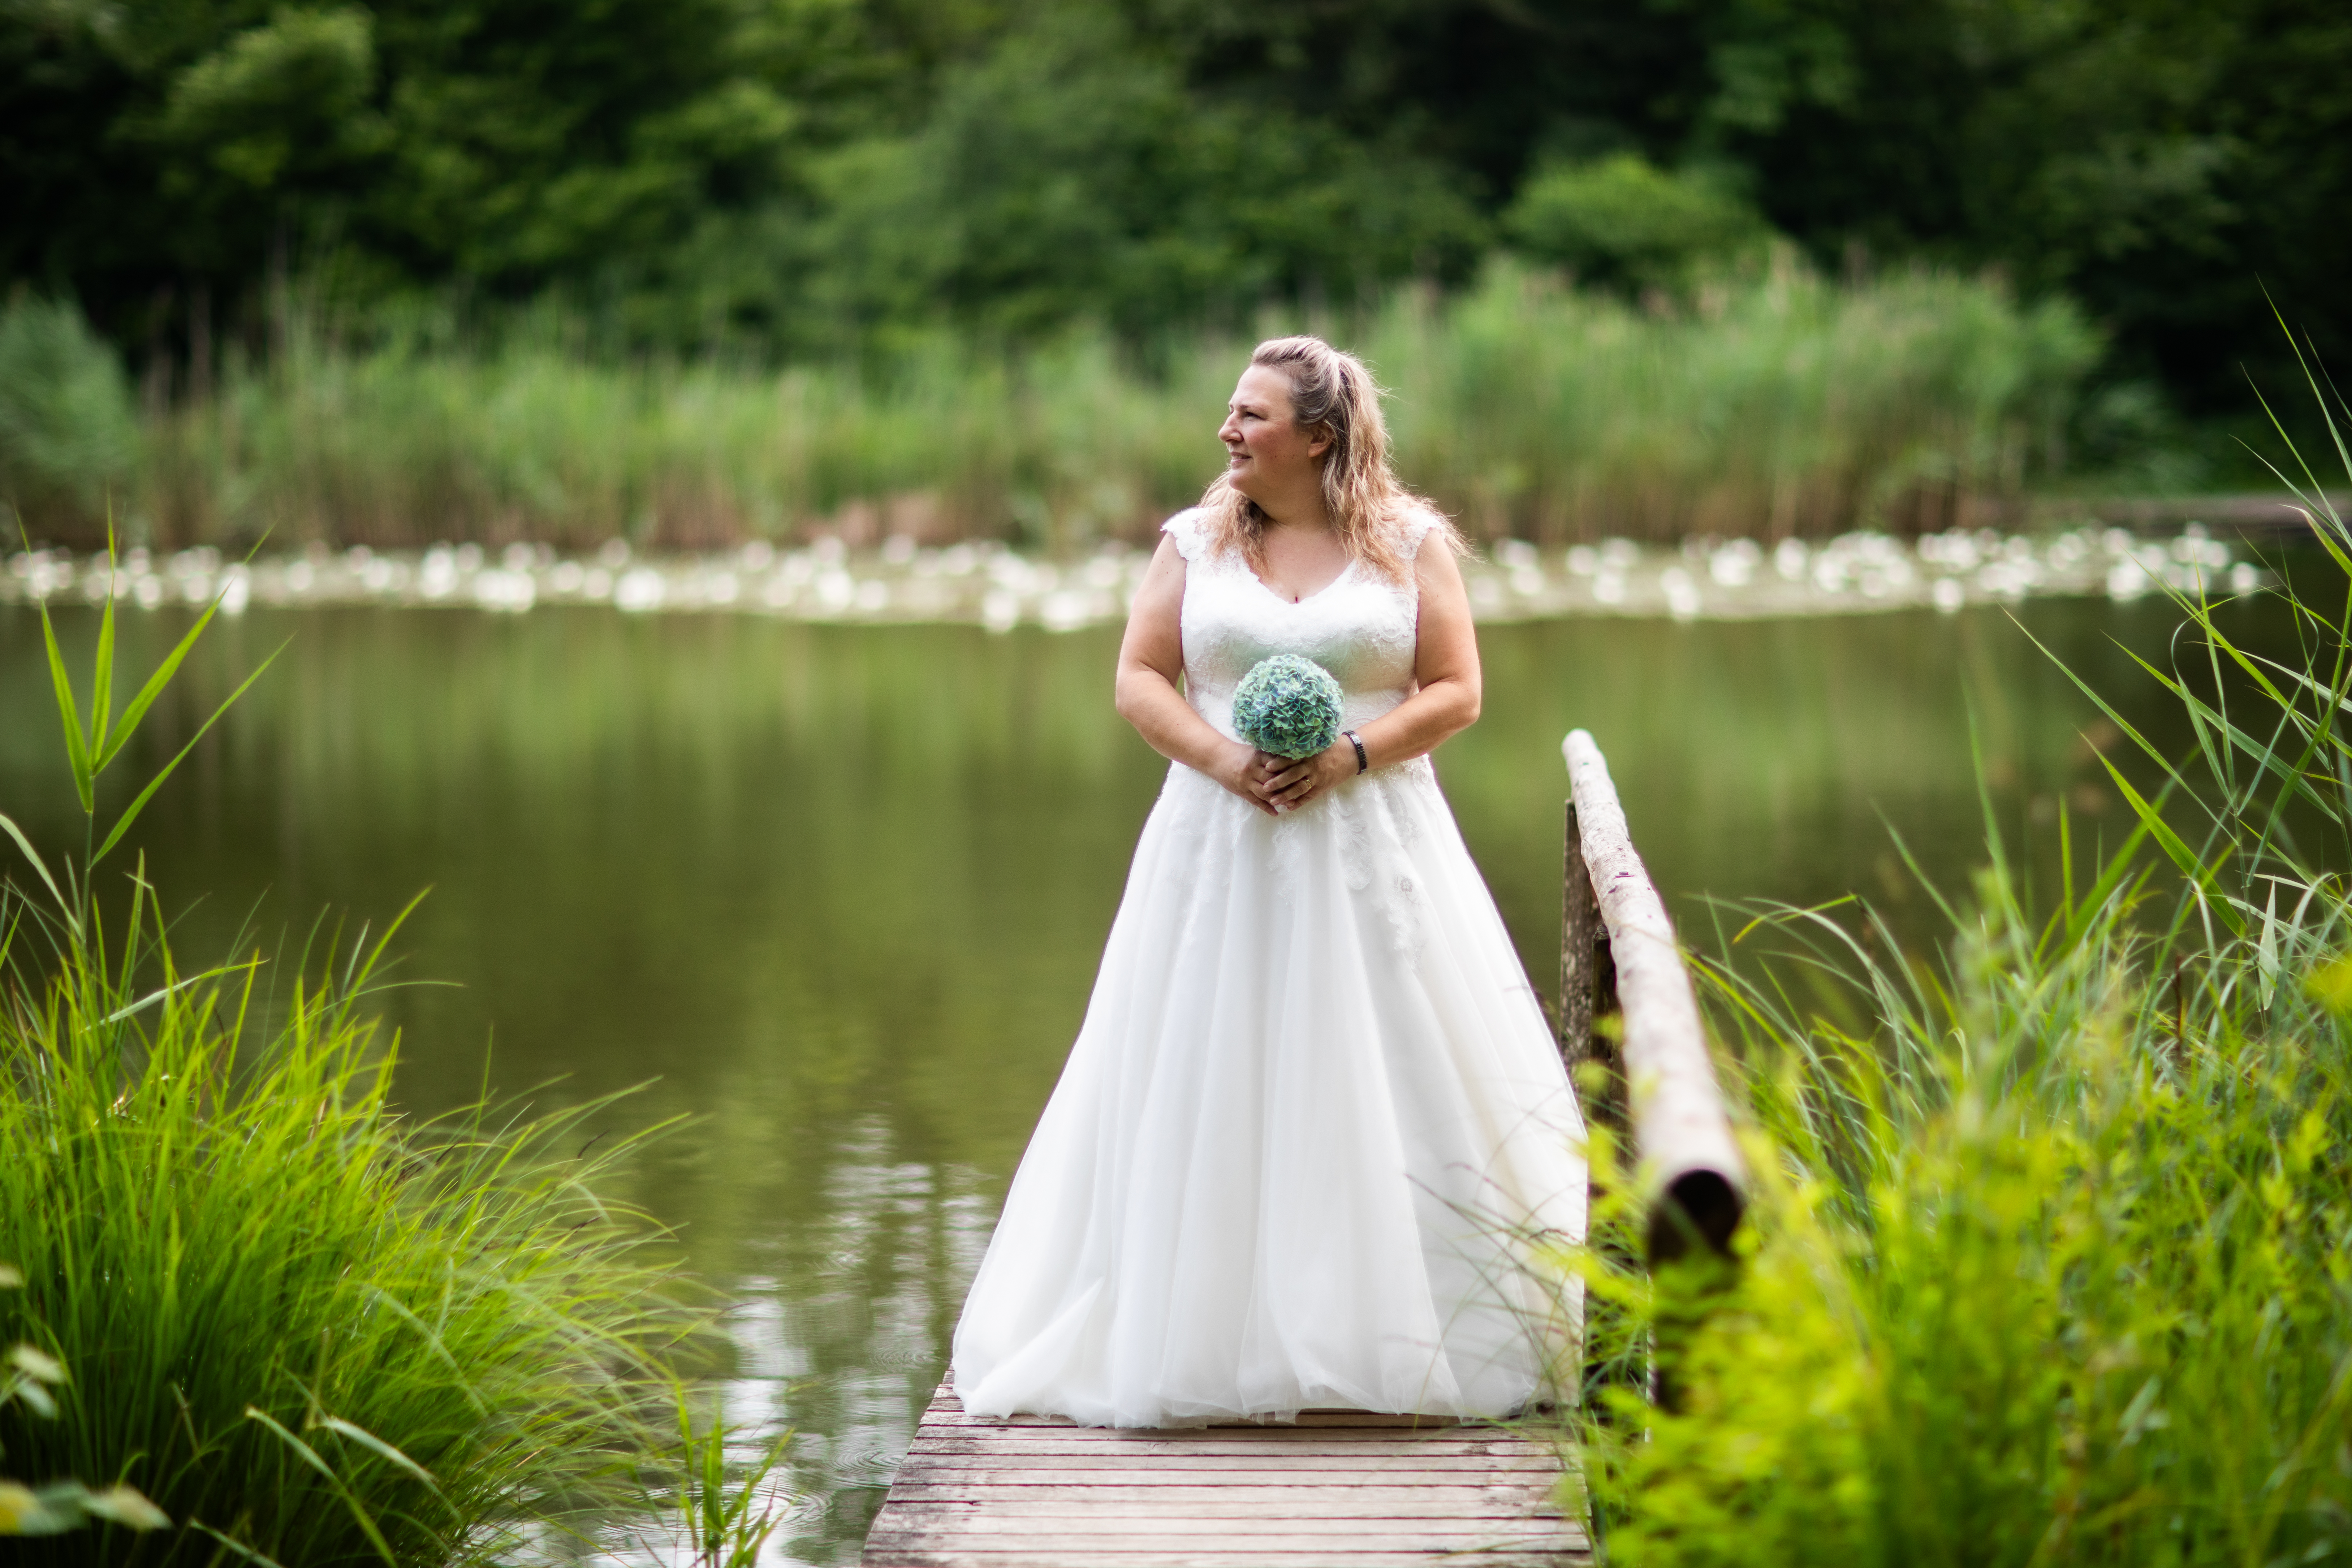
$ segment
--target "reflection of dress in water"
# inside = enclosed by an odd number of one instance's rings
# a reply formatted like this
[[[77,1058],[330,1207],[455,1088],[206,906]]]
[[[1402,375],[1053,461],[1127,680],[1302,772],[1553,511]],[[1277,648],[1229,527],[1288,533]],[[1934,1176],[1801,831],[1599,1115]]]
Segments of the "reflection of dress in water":
[[[968,1410],[1066,1414],[1090,1424],[1148,1427],[1327,1406],[1454,1415],[1502,1415],[1536,1394],[1564,1323],[1513,1237],[1541,1229],[1580,1239],[1586,1211],[1580,1124],[1549,1028],[1425,758],[1350,778],[1293,813],[1269,818],[1188,766],[1174,764],[1143,832],[1081,1032],[1021,1165],[955,1335],[954,1382]],[[1211,557],[1194,512],[1166,524],[1187,564],[1181,627],[1188,701],[1229,737],[1235,684],[1263,657],[1293,652],[1322,663],[1346,689],[1345,723],[1360,726],[1395,707],[1413,689],[1418,594],[1359,563],[1303,604],[1281,600],[1233,552]],[[1409,526],[1408,557],[1427,521]]]

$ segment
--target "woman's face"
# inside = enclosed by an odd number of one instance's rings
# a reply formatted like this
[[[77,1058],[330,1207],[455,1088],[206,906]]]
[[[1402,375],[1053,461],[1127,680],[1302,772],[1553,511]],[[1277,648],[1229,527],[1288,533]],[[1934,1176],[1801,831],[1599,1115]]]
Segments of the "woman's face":
[[[1282,500],[1319,488],[1319,460],[1330,445],[1329,437],[1319,426],[1310,435],[1296,423],[1290,381],[1281,371],[1254,364],[1242,374],[1219,436],[1228,450],[1228,474],[1240,492],[1274,512]]]

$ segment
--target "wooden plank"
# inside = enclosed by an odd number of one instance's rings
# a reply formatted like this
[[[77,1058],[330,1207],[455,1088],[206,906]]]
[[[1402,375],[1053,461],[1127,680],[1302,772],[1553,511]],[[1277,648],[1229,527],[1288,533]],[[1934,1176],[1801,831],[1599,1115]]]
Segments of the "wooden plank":
[[[1268,1506],[1264,1495],[1229,1494],[1207,1502],[1125,1499],[1113,1502],[1077,1491],[1042,1500],[976,1499],[952,1500],[899,1500],[893,1515],[901,1522],[986,1517],[990,1521],[1062,1521],[1083,1531],[1087,1521],[1161,1519],[1210,1521],[1261,1518]],[[1360,1489],[1368,1495],[1337,1495],[1310,1500],[1296,1489],[1274,1500],[1293,1515],[1307,1510],[1322,1521],[1473,1521],[1486,1524],[1534,1519],[1565,1519],[1559,1507],[1529,1509],[1524,1497],[1414,1500],[1386,1489]]]
[[[1481,1544],[1566,1547],[1565,1530],[1541,1522],[1490,1520],[1337,1520],[1322,1518],[1271,1523],[1263,1520],[1112,1516],[1002,1519],[985,1512],[967,1518],[880,1522],[868,1537],[868,1547],[929,1549],[950,1533],[959,1547],[976,1548],[1021,1541],[1057,1549],[1108,1546],[1126,1550],[1151,1550],[1198,1544],[1223,1546],[1243,1540],[1266,1546],[1278,1540],[1296,1540],[1307,1545],[1349,1542],[1388,1550],[1462,1549]]]
[[[1718,1249],[1726,1249],[1743,1206],[1748,1175],[1723,1102],[1688,974],[1664,906],[1631,840],[1624,814],[1601,752],[1590,733],[1577,729],[1563,740],[1582,858],[1606,926],[1623,1026],[1620,1052],[1642,1192],[1650,1211],[1649,1241],[1654,1259],[1679,1253],[1696,1230]]]
[[[1201,1568],[1270,1568],[1276,1563],[1397,1564],[1403,1568],[1435,1568],[1438,1563],[1492,1568],[1503,1563],[1558,1568],[1591,1562],[1586,1548],[1563,1549],[1549,1542],[1504,1540],[1483,1545],[1446,1540],[1375,1543],[1295,1535],[1258,1535],[1224,1542],[1137,1537],[1121,1543],[1058,1543],[1003,1538],[989,1543],[885,1544],[870,1550],[864,1560],[867,1568],[908,1568],[914,1564],[957,1563],[1016,1564],[1028,1568],[1060,1563],[1086,1568],[1100,1564],[1187,1563]]]
[[[1384,1506],[1379,1499],[1360,1499],[1322,1505],[1313,1512],[1299,1511],[1288,1495],[1273,1494],[1276,1507],[1251,1510],[1247,1494],[1211,1507],[1179,1503],[1125,1503],[1094,1506],[1068,1500],[1022,1508],[999,1501],[892,1505],[873,1528],[872,1541],[919,1535],[927,1539],[951,1533],[960,1541],[1005,1534],[1087,1537],[1137,1531],[1221,1534],[1239,1528],[1259,1532],[1319,1531],[1349,1536],[1399,1531],[1558,1540],[1581,1536],[1581,1524],[1553,1507],[1549,1512],[1489,1503],[1450,1510],[1406,1511]]]
[[[1160,1482],[1114,1480],[1081,1485],[1040,1485],[997,1478],[952,1483],[901,1482],[894,1490],[894,1500],[910,1506],[978,1504],[1012,1508],[1162,1506],[1254,1511],[1271,1505],[1265,1500],[1244,1495],[1244,1489],[1182,1479]],[[1516,1484],[1507,1480],[1488,1482],[1457,1476],[1447,1481],[1420,1485],[1396,1485],[1384,1477],[1376,1488],[1324,1479],[1273,1483],[1287,1493],[1278,1503],[1288,1508],[1345,1510],[1365,1505],[1368,1497],[1396,1509],[1500,1508],[1509,1510],[1550,1509],[1554,1484],[1547,1478],[1533,1475]]]
[[[1468,1558],[1483,1568],[1551,1568],[1590,1561],[1586,1539],[1558,1497],[1563,1463],[1554,1449],[1503,1427],[1360,1412],[1320,1412],[1294,1425],[1237,1424],[1145,1432],[1084,1427],[1047,1418],[979,1418],[963,1414],[944,1384],[926,1413],[866,1544],[866,1568],[1404,1568]]]
[[[1596,994],[1597,943],[1606,941],[1583,852],[1577,808],[1572,798],[1566,804],[1564,826],[1559,999],[1558,1016],[1559,1047],[1571,1073],[1592,1055],[1595,1044],[1593,1030]]]
[[[996,1433],[945,1432],[934,1436],[924,1445],[927,1454],[999,1453],[1031,1455],[1255,1456],[1292,1452],[1397,1458],[1418,1455],[1471,1458],[1523,1451],[1528,1445],[1509,1440],[1443,1440],[1360,1431],[1328,1435],[1269,1432],[1248,1436],[1177,1434],[1107,1434],[1075,1436],[1034,1427]]]
[[[867,1552],[865,1568],[903,1568],[906,1564],[965,1561],[986,1563],[1016,1563],[1031,1568],[1055,1562],[1087,1568],[1098,1563],[1136,1564],[1150,1562],[1186,1563],[1206,1568],[1255,1568],[1261,1564],[1323,1562],[1339,1564],[1375,1563],[1434,1568],[1440,1563],[1491,1568],[1499,1563],[1541,1564],[1543,1568],[1573,1568],[1591,1560],[1588,1548],[1561,1549],[1541,1542],[1496,1541],[1489,1550],[1464,1549],[1457,1543],[1369,1545],[1362,1542],[1294,1536],[1259,1536],[1228,1554],[1197,1542],[1160,1542],[1139,1539],[1121,1544],[1053,1544],[1003,1539],[985,1544],[941,1543],[903,1546],[892,1543]]]
[[[1083,1442],[1117,1443],[1189,1440],[1221,1441],[1252,1444],[1290,1442],[1339,1446],[1360,1441],[1407,1441],[1430,1445],[1482,1441],[1526,1442],[1525,1436],[1506,1427],[1487,1425],[1455,1425],[1422,1430],[1395,1426],[1304,1427],[1285,1425],[1140,1429],[1018,1424],[952,1423],[926,1419],[921,1429],[945,1439],[968,1434],[991,1440],[1023,1442]]]
[[[1306,1410],[1291,1421],[1218,1420],[1202,1426],[1169,1429],[1194,1431],[1244,1431],[1345,1428],[1373,1428],[1392,1431],[1440,1431],[1467,1426],[1483,1428],[1485,1424],[1462,1421],[1450,1416],[1404,1415],[1366,1411]],[[972,1415],[935,1402],[923,1417],[925,1424],[998,1429],[1007,1427],[1055,1427],[1085,1431],[1104,1429],[1082,1427],[1067,1417],[1024,1415],[1000,1417]]]
[[[1355,1477],[1380,1477],[1385,1481],[1402,1473],[1426,1476],[1489,1477],[1496,1471],[1525,1471],[1528,1474],[1559,1474],[1559,1461],[1544,1455],[1346,1455],[1342,1453],[1187,1453],[1159,1458],[1108,1453],[910,1453],[898,1469],[901,1478],[928,1471],[1022,1471],[1115,1474],[1146,1469],[1228,1471],[1232,1474],[1277,1474],[1281,1471],[1332,1471]]]
[[[1567,1551],[1549,1542],[1412,1536],[1382,1542],[1293,1534],[1273,1535],[1246,1532],[1223,1538],[1139,1535],[1103,1543],[1003,1537],[986,1543],[882,1543],[865,1559],[871,1565],[925,1559],[941,1552],[979,1556],[995,1552],[1000,1562],[1031,1564],[1045,1556],[1058,1556],[1090,1563],[1130,1563],[1139,1558],[1176,1558],[1210,1568],[1257,1568],[1300,1560],[1347,1561],[1376,1550],[1388,1560],[1417,1563],[1426,1568],[1454,1562],[1483,1563],[1503,1554],[1557,1565],[1589,1560],[1589,1553]]]
[[[1088,1552],[1124,1555],[1129,1552],[1229,1552],[1244,1563],[1255,1563],[1277,1552],[1348,1552],[1360,1546],[1384,1552],[1423,1552],[1433,1557],[1489,1547],[1505,1552],[1565,1552],[1559,1539],[1528,1531],[1486,1531],[1479,1532],[1423,1531],[1391,1524],[1377,1535],[1333,1535],[1315,1521],[1315,1528],[1267,1528],[1265,1523],[1218,1521],[1213,1531],[1164,1531],[1160,1528],[1131,1528],[1102,1541],[1079,1535],[993,1535],[975,1539],[968,1530],[958,1533],[952,1547],[943,1547],[938,1537],[901,1538],[881,1530],[868,1539],[868,1547],[887,1557],[897,1552]]]

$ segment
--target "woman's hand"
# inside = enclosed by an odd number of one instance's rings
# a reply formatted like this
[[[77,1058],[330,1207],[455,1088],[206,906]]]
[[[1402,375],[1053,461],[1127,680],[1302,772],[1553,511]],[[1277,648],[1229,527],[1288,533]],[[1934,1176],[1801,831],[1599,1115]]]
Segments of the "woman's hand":
[[[1313,757],[1294,761],[1261,752],[1255,753],[1255,793],[1270,810],[1280,812],[1295,809],[1360,771],[1355,747],[1344,738]]]
[[[1202,771],[1227,790],[1269,816],[1279,813],[1266,793],[1269,762],[1278,767],[1286,765],[1283,759],[1273,758],[1242,742],[1223,742],[1218,754]]]

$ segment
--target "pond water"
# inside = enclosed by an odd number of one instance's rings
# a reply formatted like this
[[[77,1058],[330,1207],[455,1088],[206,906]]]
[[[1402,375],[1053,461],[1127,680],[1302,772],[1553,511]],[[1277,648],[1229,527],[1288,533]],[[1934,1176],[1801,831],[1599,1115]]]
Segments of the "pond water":
[[[798,1429],[792,1485],[803,1495],[776,1561],[850,1562],[941,1367],[963,1288],[1078,1020],[1137,832],[1166,770],[1108,707],[1115,632],[802,626],[749,617],[258,607],[221,626],[142,743],[151,766],[270,647],[292,646],[153,805],[137,838],[171,907],[205,896],[180,929],[183,956],[213,956],[245,922],[299,932],[320,910],[378,922],[431,888],[399,942],[408,976],[456,983],[396,992],[404,1099],[425,1110],[561,1079],[541,1099],[586,1097],[645,1082],[621,1119],[696,1118],[647,1160],[631,1196],[678,1228],[698,1268],[730,1292],[738,1359],[722,1392],[733,1419]],[[1817,900],[1860,889],[1926,938],[1929,905],[1901,872],[1888,823],[1944,885],[1963,883],[1982,843],[1970,712],[1992,798],[2013,831],[2045,841],[2057,798],[2111,837],[2123,824],[2083,734],[2095,711],[2000,610],[1726,623],[1570,619],[1485,627],[1486,717],[1439,754],[1441,776],[1539,989],[1556,975],[1564,731],[1586,726],[1607,752],[1640,847],[1695,942],[1711,918],[1702,895]],[[32,611],[0,606],[0,808],[59,844],[73,815]],[[2176,617],[2162,605],[2041,600],[2018,618],[2156,736],[2180,738],[2164,699],[2116,645],[2160,651]],[[185,620],[170,609],[126,620],[127,665],[140,676]],[[86,669],[93,615],[59,616],[78,668]]]

